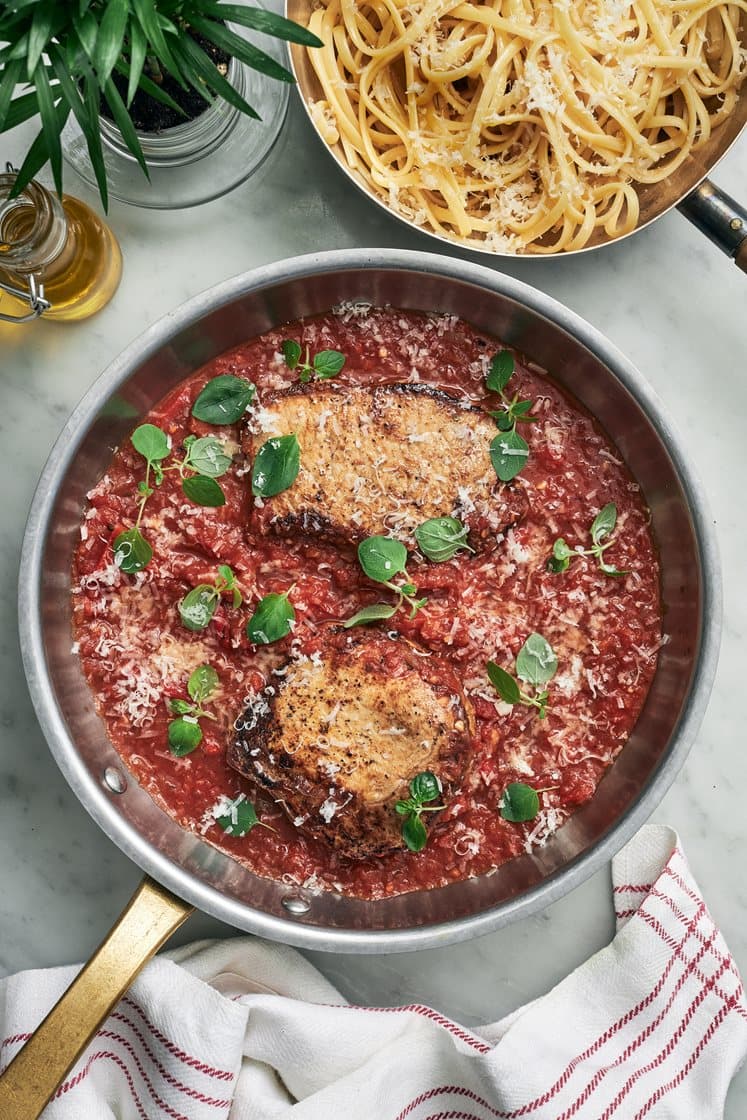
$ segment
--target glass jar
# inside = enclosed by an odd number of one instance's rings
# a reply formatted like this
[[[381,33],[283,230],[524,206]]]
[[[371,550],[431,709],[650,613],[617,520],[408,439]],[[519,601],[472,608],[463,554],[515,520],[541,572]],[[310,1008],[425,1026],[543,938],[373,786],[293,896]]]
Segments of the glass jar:
[[[95,313],[108,303],[116,290],[121,276],[122,259],[119,245],[113,233],[91,208],[77,198],[64,195],[61,199],[34,180],[15,198],[9,198],[16,177],[14,172],[0,175],[0,320],[20,322],[39,317],[62,320],[81,320]]]

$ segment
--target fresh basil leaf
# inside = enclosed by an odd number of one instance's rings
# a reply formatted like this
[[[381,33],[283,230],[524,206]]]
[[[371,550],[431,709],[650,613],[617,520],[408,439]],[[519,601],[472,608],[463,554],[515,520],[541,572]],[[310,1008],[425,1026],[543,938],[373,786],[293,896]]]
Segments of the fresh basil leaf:
[[[315,355],[312,362],[313,368],[320,380],[329,379],[337,375],[342,369],[345,363],[345,356],[341,353],[335,350],[322,350]]]
[[[358,549],[358,555],[361,566],[366,575],[374,581],[383,583],[389,581],[396,575],[406,570],[407,556],[407,550],[402,543],[392,538],[381,536],[372,536],[360,542]]]
[[[413,813],[404,819],[402,826],[402,836],[406,846],[410,851],[417,852],[421,851],[425,846],[427,842],[427,834],[425,826],[418,814]]]
[[[414,619],[419,610],[428,602],[427,596],[414,601],[410,604],[411,608],[409,616],[408,616],[410,620]]]
[[[271,593],[265,596],[259,603],[254,613],[247,623],[246,632],[250,641],[255,644],[269,644],[282,638],[292,631],[291,622],[295,620],[295,611],[286,594]]]
[[[409,799],[405,800],[400,800],[395,803],[395,811],[400,815],[407,815],[414,810],[415,806],[412,800]]]
[[[343,624],[343,628],[349,628],[375,621],[390,619],[397,612],[397,606],[383,603],[376,603],[363,608],[354,615],[347,619]]]
[[[200,704],[207,699],[217,688],[219,681],[218,674],[211,666],[204,664],[196,668],[189,677],[187,688],[190,696],[196,704]]]
[[[434,800],[440,796],[441,792],[441,785],[436,775],[429,771],[425,771],[416,775],[409,784],[409,790],[414,801],[421,805]]]
[[[219,601],[218,593],[213,586],[205,584],[195,586],[179,603],[178,608],[182,624],[191,631],[199,631],[207,627],[214,615]]]
[[[291,339],[285,339],[281,347],[285,362],[289,369],[294,370],[298,364],[302,353],[302,348],[299,343]]]
[[[243,837],[254,827],[260,823],[253,804],[241,796],[230,805],[227,813],[216,818],[217,822],[226,833],[237,838]]]
[[[196,439],[189,445],[185,464],[198,472],[198,474],[212,478],[220,477],[230,468],[232,460],[230,456],[226,454],[223,443],[217,438],[210,436]]]
[[[546,565],[548,570],[556,574],[560,573],[568,569],[573,553],[563,538],[559,538],[554,542],[552,555],[548,560]]]
[[[182,757],[194,751],[201,743],[203,736],[202,730],[196,722],[180,717],[170,722],[168,726],[168,740],[171,753],[178,757]]]
[[[614,577],[623,577],[629,574],[628,570],[619,570],[614,567],[614,565],[610,565],[600,559],[599,564],[600,569],[607,575]]]
[[[530,634],[519,652],[516,661],[517,674],[520,679],[537,687],[544,685],[550,681],[557,671],[558,665],[557,658],[552,648],[543,636],[535,632]]]
[[[513,705],[520,703],[521,699],[520,688],[513,677],[493,661],[489,661],[487,665],[488,677],[501,698],[506,703]]]
[[[594,544],[598,545],[613,532],[617,519],[617,511],[615,503],[608,503],[599,512],[592,523],[590,530],[591,537]]]
[[[520,400],[511,405],[511,412],[515,418],[527,421],[532,421],[538,418],[527,416],[534,404],[534,400]]]
[[[183,479],[182,488],[186,497],[195,504],[202,507],[220,507],[226,504],[225,495],[221,487],[215,480],[204,475],[196,475]]]
[[[131,437],[131,441],[136,451],[144,457],[148,462],[157,462],[167,457],[170,452],[168,437],[161,429],[154,425],[147,423],[136,428]]]
[[[519,823],[535,819],[539,811],[539,798],[537,793],[532,787],[520,782],[509,783],[504,791],[500,811],[501,816],[507,821]]]
[[[492,464],[499,479],[504,482],[512,480],[525,466],[530,451],[527,442],[513,429],[506,432],[502,432],[490,443],[490,455]]]
[[[232,590],[235,583],[235,576],[232,569],[229,565],[222,564],[218,566],[218,575],[225,585],[223,590]]]
[[[414,534],[421,552],[429,559],[435,562],[443,562],[451,559],[458,550],[463,549],[470,550],[467,541],[468,530],[457,518],[446,516],[429,519],[415,529]]]
[[[504,390],[514,371],[515,365],[513,356],[509,350],[501,350],[495,354],[492,359],[489,371],[486,377],[486,385],[489,390],[500,393]]]
[[[187,701],[179,698],[174,698],[169,701],[169,708],[174,714],[181,715],[191,714],[193,710],[193,705]]]
[[[124,531],[117,536],[113,542],[114,554],[114,562],[124,573],[131,574],[141,571],[151,562],[153,551],[151,546],[137,529],[133,528]]]
[[[296,434],[271,438],[259,448],[252,467],[252,493],[257,496],[271,497],[289,488],[297,477],[300,467],[300,448]]]
[[[500,409],[502,410],[492,411],[489,414],[496,422],[497,427],[502,431],[510,431],[514,426],[514,422],[508,409]]]
[[[230,375],[220,375],[208,381],[193,404],[192,415],[203,422],[219,425],[233,424],[240,419],[253,399],[256,387],[248,380]]]

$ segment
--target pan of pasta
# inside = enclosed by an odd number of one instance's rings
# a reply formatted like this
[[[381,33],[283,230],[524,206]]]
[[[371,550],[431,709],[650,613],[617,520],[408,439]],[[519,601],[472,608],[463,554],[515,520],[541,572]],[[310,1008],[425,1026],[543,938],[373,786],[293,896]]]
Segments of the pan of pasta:
[[[290,48],[303,103],[317,132],[353,182],[396,218],[443,242],[495,256],[568,254],[597,247],[633,233],[676,205],[746,271],[747,267],[747,212],[707,180],[708,173],[741,133],[747,116],[744,90],[747,0],[490,0],[482,4],[448,0],[286,0],[287,14],[310,28],[322,42],[321,48]]]

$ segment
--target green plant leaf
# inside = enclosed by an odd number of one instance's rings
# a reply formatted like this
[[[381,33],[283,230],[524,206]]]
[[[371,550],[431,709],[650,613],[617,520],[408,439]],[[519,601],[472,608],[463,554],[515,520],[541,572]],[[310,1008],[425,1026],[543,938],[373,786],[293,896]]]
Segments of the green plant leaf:
[[[281,347],[285,362],[287,366],[290,370],[294,370],[298,364],[302,353],[302,349],[299,343],[292,339],[285,339]]]
[[[389,619],[395,614],[398,608],[396,604],[394,605],[382,603],[376,603],[363,608],[342,623],[344,628],[350,628],[371,622]]]
[[[552,648],[543,636],[535,632],[529,635],[518,654],[516,661],[516,668],[517,674],[520,679],[537,687],[547,684],[556,673],[558,666],[557,658]]]
[[[235,4],[216,3],[211,0],[202,0],[200,6],[205,15],[232,22],[264,33],[279,39],[311,47],[320,47],[324,44],[318,37],[297,23],[264,9],[245,7]]]
[[[608,503],[602,508],[594,519],[590,528],[590,534],[594,545],[598,545],[614,531],[617,519],[617,509],[615,503]]]
[[[107,0],[103,10],[103,14],[100,22],[92,60],[102,87],[109,79],[115,64],[121,53],[129,14],[129,0]]]
[[[406,571],[407,557],[407,550],[402,543],[392,538],[376,535],[361,541],[358,547],[358,555],[361,566],[366,575],[374,581],[384,583],[391,580],[395,575]]]
[[[409,789],[413,800],[419,805],[421,805],[439,798],[441,794],[441,786],[437,777],[430,771],[424,771],[416,775],[409,783]]]
[[[323,350],[315,354],[312,363],[313,368],[320,380],[330,379],[338,374],[342,369],[345,363],[345,356],[341,353],[335,350]]]
[[[504,791],[500,811],[501,816],[506,820],[513,823],[520,823],[535,819],[539,811],[540,804],[537,792],[530,786],[520,782],[509,783]]]
[[[111,111],[115,122],[121,133],[126,145],[137,161],[147,178],[150,179],[150,175],[138,137],[130,116],[111,78],[109,78],[104,85],[104,95]]]
[[[139,81],[139,89],[161,103],[167,106],[173,110],[186,120],[187,115],[178,103],[168,94],[164,91],[144,73],[141,73]],[[119,61],[116,66],[117,71],[127,76],[127,67]]]
[[[226,425],[235,423],[242,417],[255,395],[255,386],[247,380],[230,375],[220,375],[210,380],[198,395],[192,407],[192,415],[199,420],[216,425]]]
[[[196,722],[184,717],[180,717],[168,723],[168,740],[171,753],[179,758],[191,753],[200,745],[203,735],[201,728]]]
[[[419,547],[424,556],[435,562],[441,562],[448,561],[461,549],[473,551],[467,543],[468,530],[458,519],[448,516],[429,519],[416,528],[414,534]]]
[[[492,464],[499,479],[504,482],[510,481],[519,474],[526,464],[529,453],[529,447],[525,440],[514,430],[500,432],[490,444],[490,455]]]
[[[230,468],[232,460],[230,456],[226,454],[223,442],[215,437],[209,436],[196,439],[190,443],[185,464],[201,474],[210,478],[221,477]]]
[[[168,456],[170,452],[169,442],[165,432],[153,424],[147,423],[136,427],[131,436],[131,442],[136,451],[149,462],[159,462]]]
[[[300,448],[296,434],[291,434],[286,436],[272,437],[259,448],[252,467],[251,481],[253,494],[262,497],[271,497],[289,488],[297,477],[300,467]]]
[[[88,58],[92,61],[98,33],[98,25],[94,16],[88,11],[77,16],[73,15],[72,22],[82,49]]]
[[[129,33],[130,51],[128,63],[125,69],[129,71],[126,103],[128,110],[139,87],[147,51],[147,40],[139,23],[134,18],[129,20]]]
[[[558,574],[568,569],[570,561],[574,554],[562,537],[555,540],[551,557],[547,561],[547,569],[553,573]]]
[[[0,134],[4,129],[5,118],[8,112],[16,85],[19,81],[23,66],[22,60],[13,60],[3,67],[2,76],[0,83]]]
[[[8,131],[38,114],[38,105],[36,91],[15,98],[11,103],[7,112],[2,131]]]
[[[294,83],[295,79],[288,69],[279,63],[269,55],[221,24],[192,13],[189,22],[210,41],[253,69],[279,81]]]
[[[242,795],[227,807],[228,811],[215,819],[224,831],[230,835],[239,838],[243,837],[254,827],[260,823],[253,804],[248,801]]]
[[[510,351],[504,349],[494,354],[486,379],[486,384],[488,389],[495,392],[502,393],[511,377],[514,371],[515,365],[513,356]]]
[[[182,88],[187,88],[178,63],[170,49],[160,23],[158,14],[154,0],[132,0],[132,7],[139,23],[160,62]]]
[[[269,644],[282,638],[292,631],[291,622],[295,620],[295,611],[288,598],[289,592],[281,594],[271,592],[261,600],[247,624],[246,630],[247,636],[253,644]]]
[[[182,624],[190,631],[200,631],[206,628],[214,616],[219,600],[219,596],[214,586],[207,584],[200,584],[188,592],[178,604],[178,609]]]
[[[194,708],[193,704],[180,698],[172,698],[169,702],[169,708],[172,713],[180,715],[192,714]]]
[[[59,82],[60,88],[71,108],[86,139],[89,156],[96,178],[104,210],[108,209],[108,193],[105,167],[101,145],[100,126],[98,111],[98,94],[95,95],[95,108],[92,117],[90,102],[81,97],[78,86],[71,78],[62,52],[56,44],[51,44],[48,51],[55,75]],[[84,80],[87,91],[88,77]]]
[[[196,475],[182,480],[182,490],[188,499],[198,506],[216,508],[226,505],[225,494],[220,486],[214,479],[201,475]]]
[[[128,574],[132,574],[142,570],[149,564],[153,554],[152,548],[136,527],[124,531],[117,536],[113,542],[114,562],[122,571]]]
[[[56,188],[58,195],[62,195],[62,153],[60,139],[60,133],[71,108],[61,103],[59,113],[55,105],[55,98],[49,81],[44,63],[39,61],[33,74],[42,126],[42,130]]]
[[[521,695],[519,686],[512,676],[493,661],[489,661],[487,665],[487,671],[489,679],[503,701],[511,705],[515,705],[521,702]]]
[[[402,837],[408,849],[413,852],[419,852],[426,846],[427,840],[427,831],[418,813],[412,813],[410,816],[406,817],[402,825]]]
[[[43,1],[34,4],[34,10],[30,27],[26,52],[26,70],[28,81],[36,83],[35,73],[43,52],[50,38],[53,24],[55,20],[55,4]]]
[[[210,665],[204,664],[197,667],[189,677],[187,688],[189,695],[196,704],[201,704],[218,688],[219,678],[217,673]]]
[[[259,114],[218,71],[215,65],[206,53],[199,48],[191,39],[187,37],[174,44],[174,54],[182,62],[184,74],[196,90],[205,96],[205,87],[213,93],[218,95],[252,119],[260,119]]]

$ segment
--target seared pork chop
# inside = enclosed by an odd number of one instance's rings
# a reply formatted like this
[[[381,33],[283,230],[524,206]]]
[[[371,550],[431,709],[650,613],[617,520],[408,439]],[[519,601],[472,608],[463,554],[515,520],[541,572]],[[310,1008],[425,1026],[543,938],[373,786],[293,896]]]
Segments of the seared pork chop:
[[[253,512],[253,528],[280,534],[311,533],[337,543],[355,543],[371,535],[392,533],[411,546],[413,530],[426,519],[453,514],[469,527],[472,547],[495,541],[496,534],[518,521],[527,508],[523,489],[498,482],[488,449],[497,432],[496,424],[482,411],[426,384],[397,383],[371,387],[321,384],[295,388],[262,403],[261,432],[256,432],[257,418],[248,420],[246,448],[252,460],[261,444],[271,437],[296,433],[301,449],[299,474],[290,488],[261,502]]]
[[[403,847],[401,818],[394,809],[397,800],[409,797],[408,784],[417,773],[430,770],[441,780],[445,802],[461,780],[469,745],[472,714],[451,669],[434,656],[425,657],[406,641],[378,634],[334,635],[323,652],[287,662],[278,679],[280,683],[257,694],[236,724],[236,736],[226,755],[232,767],[272,792],[294,824],[351,858],[365,858]],[[429,813],[427,823],[430,828],[437,813]]]

